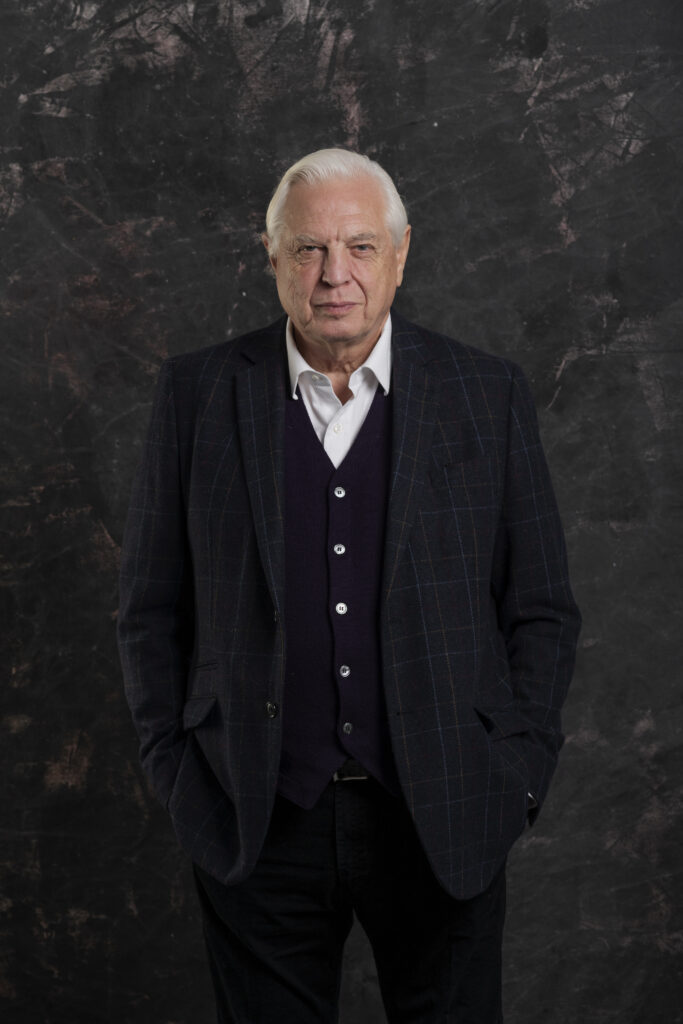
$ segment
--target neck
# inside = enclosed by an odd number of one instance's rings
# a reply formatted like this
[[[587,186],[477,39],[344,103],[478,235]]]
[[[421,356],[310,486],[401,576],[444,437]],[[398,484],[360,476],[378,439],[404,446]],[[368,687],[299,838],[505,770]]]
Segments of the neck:
[[[348,377],[352,372],[365,362],[377,341],[379,336],[370,342],[338,342],[332,343],[307,341],[294,327],[294,338],[297,347],[304,358],[312,368],[327,374],[334,373],[346,373]]]
[[[352,373],[366,361],[378,339],[376,337],[372,342],[354,343],[339,342],[334,344],[314,343],[307,342],[294,328],[294,337],[297,347],[304,358],[311,367],[329,378],[336,396],[344,403],[353,396],[349,386],[349,380]]]
[[[380,338],[388,316],[388,312],[378,331],[367,339],[347,341],[343,340],[328,342],[323,339],[310,340],[292,323],[293,336],[296,346],[303,357],[312,368],[328,376],[332,382],[336,394],[342,401],[351,396],[348,386],[349,378],[354,371],[364,364]]]

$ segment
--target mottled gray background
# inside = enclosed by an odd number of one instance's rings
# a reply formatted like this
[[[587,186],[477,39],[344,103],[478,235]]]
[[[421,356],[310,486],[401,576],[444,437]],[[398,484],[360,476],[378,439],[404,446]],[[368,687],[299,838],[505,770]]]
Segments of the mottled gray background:
[[[128,495],[159,364],[163,358],[266,323],[279,309],[257,240],[270,190],[285,167],[305,152],[333,143],[358,147],[379,159],[395,177],[409,207],[415,235],[398,308],[422,323],[518,360],[530,376],[567,532],[577,596],[586,616],[577,674],[566,716],[567,743],[551,797],[537,826],[518,844],[511,859],[506,979],[506,1024],[672,1024],[683,1021],[682,861],[681,494],[683,127],[683,11],[678,0],[142,0],[0,0],[0,168],[2,535],[2,850],[0,1016],[10,1024],[209,1024],[213,1014],[189,869],[141,777],[115,650],[117,559]],[[381,1024],[372,959],[357,931],[349,948],[343,1024]]]

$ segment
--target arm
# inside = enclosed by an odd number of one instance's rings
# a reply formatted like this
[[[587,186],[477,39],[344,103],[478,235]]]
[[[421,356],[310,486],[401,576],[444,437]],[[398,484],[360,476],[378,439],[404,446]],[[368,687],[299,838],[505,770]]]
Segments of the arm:
[[[182,713],[193,640],[193,597],[190,555],[187,543],[173,384],[173,366],[167,361],[160,372],[146,444],[134,484],[122,549],[118,635],[127,698],[140,740],[141,761],[155,791],[164,804],[168,801],[184,747]]]
[[[497,542],[494,577],[494,597],[509,664],[515,714],[528,724],[528,730],[504,739],[512,756],[520,756],[528,769],[531,796],[539,805],[543,803],[562,742],[560,715],[573,670],[576,645],[581,619],[570,589],[564,536],[546,462],[542,449],[534,405],[527,382],[515,366],[511,386],[503,511]]]

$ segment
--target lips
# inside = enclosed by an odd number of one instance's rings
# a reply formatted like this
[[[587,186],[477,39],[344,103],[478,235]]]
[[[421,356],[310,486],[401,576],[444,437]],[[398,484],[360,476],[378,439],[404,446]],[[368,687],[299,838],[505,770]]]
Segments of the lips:
[[[315,305],[315,308],[331,315],[341,315],[350,311],[355,308],[356,303],[350,302],[337,302],[333,303],[320,303]]]

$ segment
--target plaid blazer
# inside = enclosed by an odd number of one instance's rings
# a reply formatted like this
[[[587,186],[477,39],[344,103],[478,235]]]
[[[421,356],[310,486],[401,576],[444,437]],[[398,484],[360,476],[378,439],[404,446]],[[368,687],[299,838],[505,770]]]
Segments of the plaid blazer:
[[[580,619],[569,588],[563,534],[539,437],[533,402],[521,371],[512,363],[415,326],[393,312],[392,457],[380,615],[383,679],[392,745],[404,797],[435,875],[453,896],[465,899],[485,889],[528,820],[528,792],[542,805],[561,745],[560,712],[570,679]],[[194,861],[228,885],[246,878],[258,857],[274,804],[280,759],[284,657],[284,411],[287,381],[283,319],[263,330],[164,362],[161,369],[148,437],[135,483],[122,551],[119,641],[128,700],[140,738],[142,765],[171,816],[180,842]]]

